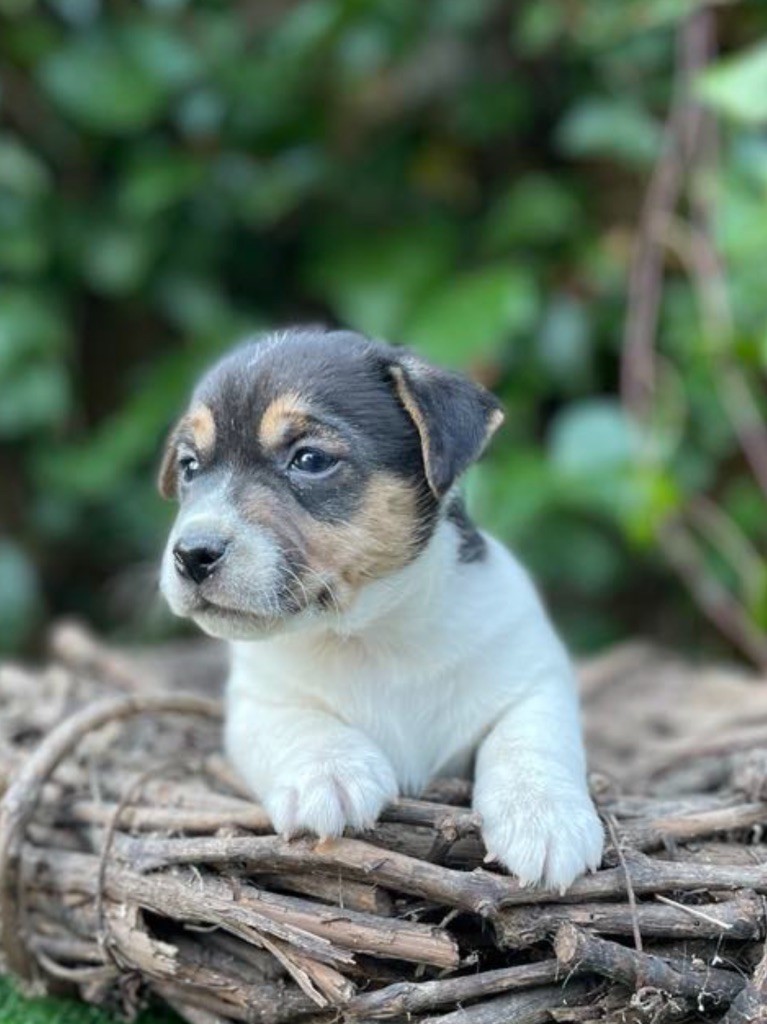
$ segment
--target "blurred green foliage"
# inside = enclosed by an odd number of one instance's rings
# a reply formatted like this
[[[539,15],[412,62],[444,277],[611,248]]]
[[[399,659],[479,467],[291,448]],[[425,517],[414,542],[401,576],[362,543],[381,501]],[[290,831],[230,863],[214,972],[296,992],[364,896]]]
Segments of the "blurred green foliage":
[[[703,330],[693,287],[677,266],[662,297],[660,336],[667,366],[659,389],[654,458],[623,413],[616,391],[632,239],[671,98],[675,31],[695,0],[472,0],[301,0],[134,0],[0,0],[0,643],[6,649],[31,644],[49,614],[78,611],[123,634],[146,636],[163,628],[150,615],[153,567],[170,514],[151,490],[152,473],[164,434],[197,372],[240,334],[268,325],[309,320],[336,321],[415,346],[432,358],[467,369],[499,392],[508,407],[508,424],[469,486],[477,516],[517,548],[537,573],[572,641],[583,649],[640,629],[695,641],[709,633],[657,547],[658,530],[692,495],[715,491],[730,524],[757,547],[767,541],[764,501],[743,467],[733,430],[716,394],[717,354]],[[767,6],[755,1],[725,8],[717,15],[724,57],[695,83],[697,92],[725,121],[715,231],[728,267],[736,325],[731,341],[737,361],[759,380],[767,364],[767,298],[762,261],[767,242]],[[748,612],[767,626],[767,576],[755,555]]]
[[[85,1005],[80,1001],[49,998],[26,999],[18,994],[10,981],[5,978],[0,978],[0,1024],[116,1024],[118,1018],[104,1010]],[[170,1011],[156,1006],[146,1010],[135,1020],[135,1024],[180,1024],[180,1019]]]

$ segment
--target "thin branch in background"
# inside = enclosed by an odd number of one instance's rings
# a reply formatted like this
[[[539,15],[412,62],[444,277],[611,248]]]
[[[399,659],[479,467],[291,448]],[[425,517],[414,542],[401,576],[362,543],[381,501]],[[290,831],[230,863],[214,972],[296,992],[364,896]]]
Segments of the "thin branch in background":
[[[704,557],[688,529],[679,520],[668,523],[662,527],[658,539],[664,553],[697,602],[703,612],[725,637],[756,665],[767,672],[767,636],[753,624],[742,606],[730,592],[707,568]]]
[[[691,179],[690,197],[691,222],[685,226],[689,236],[686,262],[691,273],[700,305],[703,331],[716,364],[712,376],[745,458],[760,488],[767,496],[767,426],[754,399],[748,380],[731,357],[735,332],[735,320],[730,299],[725,265],[714,241],[714,184],[718,180],[719,154],[719,134],[715,116],[709,111],[700,108],[698,130],[689,156],[696,173]],[[716,49],[713,14],[709,12],[705,21],[706,31],[701,33],[701,58],[704,66],[714,57]]]
[[[756,600],[761,592],[767,567],[760,553],[734,520],[717,504],[706,496],[699,495],[689,501],[686,512],[690,522],[705,539],[716,548],[717,552],[724,558],[736,574],[747,601]]]
[[[723,406],[745,458],[762,490],[767,494],[767,430],[745,375],[729,357],[735,332],[724,267],[713,240],[712,182],[719,157],[715,118],[691,97],[691,84],[710,62],[716,50],[715,16],[708,4],[697,10],[680,28],[672,105],[665,127],[662,152],[651,177],[641,215],[630,274],[621,371],[621,395],[628,413],[645,429],[652,417],[657,380],[657,336],[665,270],[665,251],[671,247],[679,256],[695,287],[704,332],[716,364],[712,375]],[[762,582],[756,567],[762,560],[757,554],[753,566],[748,564],[754,552],[744,544],[735,524],[718,514],[717,507],[706,499],[695,499],[673,520],[659,530],[658,544],[706,616],[750,661],[767,670],[767,636],[750,618],[747,607],[713,575],[699,543],[683,520],[687,516],[706,538],[724,541],[724,553],[738,573],[748,598]],[[684,192],[690,191],[691,224],[674,215]]]
[[[662,239],[667,224],[678,204],[683,186],[686,161],[693,150],[700,126],[700,106],[690,101],[690,84],[706,63],[708,50],[707,41],[711,33],[711,12],[703,8],[692,15],[682,26],[679,38],[671,110],[664,129],[661,155],[654,168],[644,201],[629,277],[627,313],[622,350],[621,375],[621,393],[626,407],[641,422],[647,417],[655,387],[655,346],[664,274],[664,257]]]
[[[672,220],[667,223],[665,234],[666,244],[672,248],[687,272],[695,288],[701,313],[702,329],[714,365],[712,379],[745,458],[762,491],[767,495],[767,428],[746,377],[730,357],[734,341],[734,320],[729,299],[724,266],[715,246],[708,227]]]

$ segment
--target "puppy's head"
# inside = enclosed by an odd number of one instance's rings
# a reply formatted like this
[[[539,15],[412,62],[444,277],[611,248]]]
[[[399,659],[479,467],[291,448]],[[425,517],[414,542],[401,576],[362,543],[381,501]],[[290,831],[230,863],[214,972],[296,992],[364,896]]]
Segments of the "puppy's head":
[[[160,472],[160,493],[178,499],[180,508],[163,557],[161,587],[174,613],[194,619],[207,633],[232,639],[251,638],[347,610],[362,587],[407,565],[424,548],[433,532],[442,500],[458,476],[480,453],[503,417],[491,394],[460,376],[434,368],[405,352],[352,333],[305,329],[272,334],[239,347],[210,371],[195,390],[189,408],[170,436]]]

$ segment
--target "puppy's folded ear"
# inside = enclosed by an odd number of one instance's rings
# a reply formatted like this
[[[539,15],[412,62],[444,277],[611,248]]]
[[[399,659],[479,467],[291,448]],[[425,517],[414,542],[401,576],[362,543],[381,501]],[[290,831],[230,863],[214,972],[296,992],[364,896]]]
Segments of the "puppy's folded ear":
[[[176,465],[177,453],[178,426],[171,431],[166,443],[157,477],[157,485],[160,495],[167,500],[177,497],[177,469]]]
[[[479,457],[505,417],[500,404],[489,391],[458,374],[434,367],[407,353],[389,366],[400,401],[419,432],[427,481],[436,498],[441,499],[464,470]]]

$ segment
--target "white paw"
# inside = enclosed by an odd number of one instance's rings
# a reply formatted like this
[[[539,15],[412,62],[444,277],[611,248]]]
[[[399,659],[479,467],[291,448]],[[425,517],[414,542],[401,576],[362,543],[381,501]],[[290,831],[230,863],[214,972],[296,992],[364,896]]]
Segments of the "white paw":
[[[384,806],[394,800],[398,794],[397,783],[392,769],[382,758],[367,757],[363,759],[355,758],[339,759],[307,765],[264,794],[263,803],[277,832],[287,837],[303,832],[309,832],[323,838],[341,835],[346,827],[364,829],[372,827]]]
[[[475,808],[482,816],[482,831],[489,859],[496,859],[525,885],[539,885],[563,893],[583,872],[596,870],[600,864],[604,841],[602,825],[588,795],[579,790],[556,794],[513,787],[501,793],[494,789],[475,794]]]

